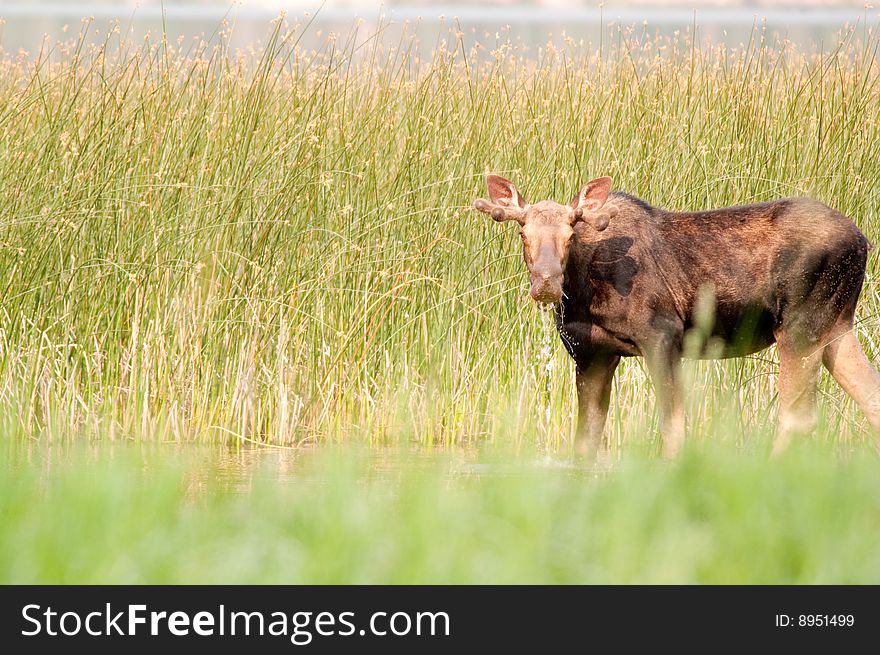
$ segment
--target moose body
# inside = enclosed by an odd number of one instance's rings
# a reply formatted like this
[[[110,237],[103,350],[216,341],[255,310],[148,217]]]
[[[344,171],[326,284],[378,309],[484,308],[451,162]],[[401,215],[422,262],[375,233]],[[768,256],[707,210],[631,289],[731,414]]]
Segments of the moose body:
[[[626,193],[610,193],[611,178],[592,180],[565,206],[549,200],[529,205],[510,182],[497,176],[487,177],[491,201],[477,200],[474,206],[500,220],[515,220],[522,226],[523,254],[531,275],[531,294],[536,301],[555,305],[557,329],[575,363],[578,398],[578,450],[591,455],[605,448],[603,437],[613,376],[621,357],[644,356],[660,406],[664,454],[677,455],[685,438],[679,365],[683,355],[718,358],[748,355],[777,342],[780,362],[779,427],[774,450],[784,449],[794,433],[811,431],[815,421],[817,373],[822,362],[861,407],[875,431],[880,431],[880,377],[865,357],[853,332],[854,310],[863,284],[868,250],[868,240],[846,216],[810,198],[795,198],[700,212],[677,212],[656,208]]]

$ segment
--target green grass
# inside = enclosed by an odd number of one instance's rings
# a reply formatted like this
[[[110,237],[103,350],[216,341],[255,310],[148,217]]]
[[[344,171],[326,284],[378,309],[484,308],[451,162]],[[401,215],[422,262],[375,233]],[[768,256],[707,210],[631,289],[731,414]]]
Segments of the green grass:
[[[255,458],[173,446],[104,446],[84,448],[18,448],[6,453],[0,475],[0,583],[780,583],[880,583],[880,486],[876,458],[860,451],[840,460],[827,448],[799,448],[775,461],[718,448],[692,449],[676,464],[635,457],[599,477],[582,470],[550,466],[533,454],[498,453],[434,455],[338,450],[289,456],[274,451]]]

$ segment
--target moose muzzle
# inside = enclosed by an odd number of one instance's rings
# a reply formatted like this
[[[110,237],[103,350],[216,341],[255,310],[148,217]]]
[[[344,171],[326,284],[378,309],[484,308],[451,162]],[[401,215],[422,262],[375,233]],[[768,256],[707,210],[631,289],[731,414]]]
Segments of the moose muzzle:
[[[531,274],[531,281],[530,296],[537,302],[547,304],[555,304],[560,302],[562,298],[562,288],[563,276],[561,270],[558,274],[546,271]]]

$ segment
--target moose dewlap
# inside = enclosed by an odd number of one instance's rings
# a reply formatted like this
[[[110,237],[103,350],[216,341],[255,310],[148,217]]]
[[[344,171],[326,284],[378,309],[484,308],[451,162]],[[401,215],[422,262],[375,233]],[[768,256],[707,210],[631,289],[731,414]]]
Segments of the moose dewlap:
[[[677,212],[654,207],[626,193],[611,192],[612,178],[602,177],[587,183],[567,205],[548,200],[529,204],[511,182],[497,175],[486,177],[490,200],[477,199],[473,206],[498,221],[516,221],[521,227],[523,256],[530,275],[530,294],[536,301],[555,305],[556,323],[562,341],[575,362],[578,399],[577,450],[590,456],[607,447],[603,438],[613,375],[621,357],[643,355],[654,384],[660,411],[664,454],[672,457],[680,451],[684,437],[680,364],[683,354],[700,357],[730,357],[747,355],[778,343],[780,365],[778,431],[773,451],[784,449],[794,433],[810,431],[814,425],[818,368],[823,363],[866,415],[875,433],[880,433],[880,376],[868,362],[853,332],[854,312],[864,279],[869,242],[848,217],[813,199],[796,198],[697,212]],[[695,327],[705,331],[704,347],[685,353],[685,338]]]

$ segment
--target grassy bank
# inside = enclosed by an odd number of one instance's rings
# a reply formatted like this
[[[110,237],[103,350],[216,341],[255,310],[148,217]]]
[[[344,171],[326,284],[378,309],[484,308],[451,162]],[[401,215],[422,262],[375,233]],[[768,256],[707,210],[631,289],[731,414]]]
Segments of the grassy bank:
[[[880,90],[875,37],[851,36],[834,51],[806,53],[756,37],[740,50],[695,45],[686,38],[630,44],[625,33],[601,51],[566,40],[526,54],[503,42],[465,52],[455,42],[441,44],[430,62],[375,39],[329,39],[321,53],[299,51],[296,36],[279,22],[262,51],[236,54],[222,46],[125,43],[112,34],[101,49],[66,45],[41,55],[0,62],[0,414],[7,430],[32,436],[46,433],[149,437],[159,433],[181,440],[302,443],[353,440],[374,444],[396,442],[400,433],[422,444],[467,444],[495,440],[560,445],[569,437],[573,408],[570,364],[554,336],[549,361],[553,374],[542,381],[544,325],[528,299],[516,234],[467,208],[483,191],[484,172],[506,173],[532,198],[568,199],[591,176],[613,175],[616,186],[670,208],[702,208],[797,194],[811,194],[849,214],[875,243],[880,235],[880,169],[875,146],[880,136]],[[721,426],[734,442],[772,422],[776,411],[773,350],[747,359],[690,365],[691,425],[702,435]],[[628,362],[618,374],[612,410],[612,440],[625,448],[631,434],[651,434],[655,422],[649,383],[640,362]],[[825,434],[847,446],[862,439],[860,417],[826,377]],[[859,331],[870,357],[877,360],[877,259],[872,254]],[[538,405],[551,403],[551,425],[537,426]]]
[[[253,459],[242,453],[219,457],[217,451],[169,446],[103,446],[99,447],[6,449],[0,469],[0,582],[79,583],[577,583],[880,583],[880,490],[875,459],[860,451],[840,460],[827,448],[800,448],[774,462],[725,449],[691,449],[682,460],[670,465],[651,459],[632,458],[605,475],[549,465],[537,456],[504,454],[421,456],[351,449],[289,457],[276,451]]]

